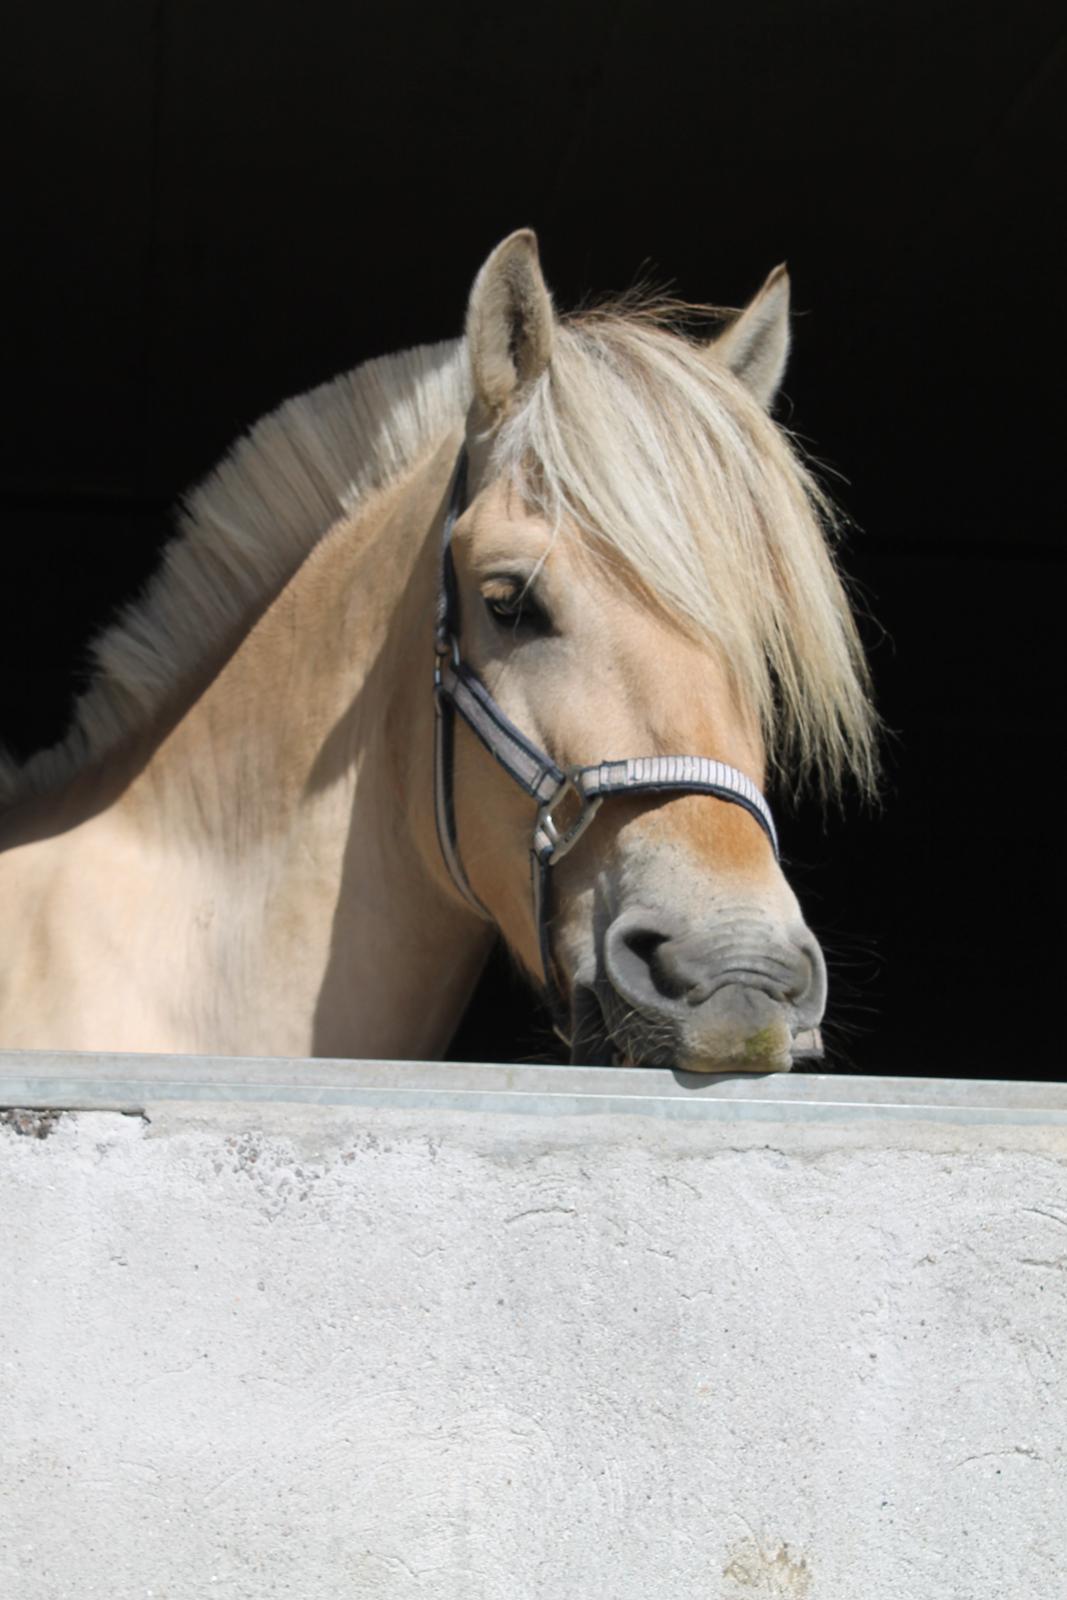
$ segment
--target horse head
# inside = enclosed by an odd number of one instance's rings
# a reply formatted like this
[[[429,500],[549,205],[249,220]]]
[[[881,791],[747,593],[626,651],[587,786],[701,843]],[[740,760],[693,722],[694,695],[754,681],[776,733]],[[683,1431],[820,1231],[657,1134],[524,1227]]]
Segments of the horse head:
[[[779,267],[746,310],[710,343],[682,336],[654,309],[623,307],[559,319],[541,275],[534,235],[520,231],[494,250],[474,283],[466,323],[474,395],[466,433],[470,483],[450,541],[464,659],[510,722],[564,773],[617,758],[686,755],[721,763],[762,791],[769,775],[794,787],[808,777],[831,790],[847,767],[871,780],[873,723],[858,636],[824,534],[825,503],[769,413],[788,353],[788,277]],[[574,1060],[661,1064],[697,1071],[786,1071],[802,1034],[819,1024],[827,996],[824,958],[778,863],[771,831],[752,808],[706,792],[617,793],[608,798],[553,873],[547,937],[540,937],[530,879],[531,800],[475,738],[463,731],[455,742],[454,822],[467,882],[519,961],[563,1002]]]

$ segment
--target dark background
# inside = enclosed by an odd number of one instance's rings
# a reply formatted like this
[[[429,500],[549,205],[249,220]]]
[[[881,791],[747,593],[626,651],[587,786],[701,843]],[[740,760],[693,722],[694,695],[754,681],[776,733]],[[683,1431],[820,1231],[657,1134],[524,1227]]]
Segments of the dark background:
[[[1059,7],[1037,0],[981,6],[970,0],[752,0],[736,7],[599,0],[510,7],[484,0],[434,9],[250,0],[55,0],[8,19],[6,103],[17,113],[4,245],[8,422],[0,433],[0,737],[23,753],[62,734],[89,633],[144,581],[167,534],[169,504],[265,408],[371,355],[458,333],[471,277],[492,244],[518,224],[538,228],[546,272],[561,307],[650,274],[688,298],[740,305],[779,259],[789,258],[797,310],[794,355],[780,414],[810,445],[854,524],[843,555],[861,599],[881,710],[892,732],[884,811],[783,819],[791,875],[831,956],[831,1063],[860,1072],[1027,1077],[1061,1076],[1064,942],[1057,759],[1061,725],[1060,440],[1051,427],[1060,384],[1063,263],[1053,248],[1062,203],[1064,56]],[[500,1059],[542,1053],[546,1035],[501,961],[493,968],[454,1053]]]

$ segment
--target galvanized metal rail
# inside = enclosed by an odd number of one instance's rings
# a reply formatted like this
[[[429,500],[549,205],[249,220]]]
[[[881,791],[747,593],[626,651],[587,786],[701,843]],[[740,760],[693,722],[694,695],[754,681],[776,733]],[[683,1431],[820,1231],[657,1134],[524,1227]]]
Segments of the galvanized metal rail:
[[[665,1070],[505,1064],[76,1053],[0,1050],[0,1107],[142,1111],[155,1101],[268,1102],[344,1107],[375,1106],[521,1112],[556,1115],[626,1114],[721,1121],[795,1120],[805,1122],[853,1121],[866,1115],[887,1121],[1067,1126],[1067,1083],[810,1074],[698,1075]]]

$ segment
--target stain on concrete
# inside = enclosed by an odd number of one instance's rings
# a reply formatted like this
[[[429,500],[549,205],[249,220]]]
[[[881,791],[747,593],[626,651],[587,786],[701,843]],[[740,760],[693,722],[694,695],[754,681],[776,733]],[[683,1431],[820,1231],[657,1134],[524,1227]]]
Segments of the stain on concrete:
[[[53,1132],[64,1112],[56,1109],[32,1109],[15,1107],[0,1109],[0,1126],[11,1128],[17,1135],[44,1140]]]
[[[744,1596],[746,1600],[755,1600],[756,1596],[786,1600],[809,1600],[811,1593],[811,1573],[805,1556],[793,1554],[786,1542],[774,1547],[765,1547],[750,1538],[742,1541],[730,1551],[730,1558],[723,1569],[723,1576],[732,1586],[724,1592],[724,1596]]]

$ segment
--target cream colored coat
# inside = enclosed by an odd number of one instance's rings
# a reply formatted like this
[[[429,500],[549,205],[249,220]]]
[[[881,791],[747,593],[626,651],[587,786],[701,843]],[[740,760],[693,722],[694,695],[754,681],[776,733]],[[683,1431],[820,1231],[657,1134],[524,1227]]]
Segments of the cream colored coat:
[[[184,537],[143,606],[100,642],[100,677],[81,708],[75,738],[11,782],[15,797],[0,826],[0,1046],[429,1058],[446,1048],[494,933],[459,899],[442,862],[433,825],[431,647],[442,507],[455,456],[465,436],[474,459],[474,497],[455,534],[466,652],[513,720],[564,764],[667,751],[718,756],[764,783],[768,741],[832,775],[846,762],[868,771],[871,722],[856,640],[801,469],[763,412],[779,381],[787,346],[787,282],[780,271],[710,351],[649,323],[559,324],[544,287],[531,234],[519,233],[494,251],[473,289],[466,345],[381,362],[268,418],[192,502]],[[568,994],[622,1057],[706,1068],[787,1068],[796,1034],[818,1022],[826,992],[822,957],[761,831],[744,812],[705,796],[610,802],[559,872],[554,947]],[[517,959],[539,978],[527,863],[533,805],[462,729],[456,775],[459,844],[471,882]],[[702,448],[730,502],[720,517],[676,508],[709,493],[707,482],[664,481],[672,452],[685,471],[699,475]],[[651,407],[628,442],[613,433],[646,356]],[[616,400],[588,348],[613,338]],[[505,615],[536,598],[538,626]],[[621,473],[626,526],[608,503]]]

